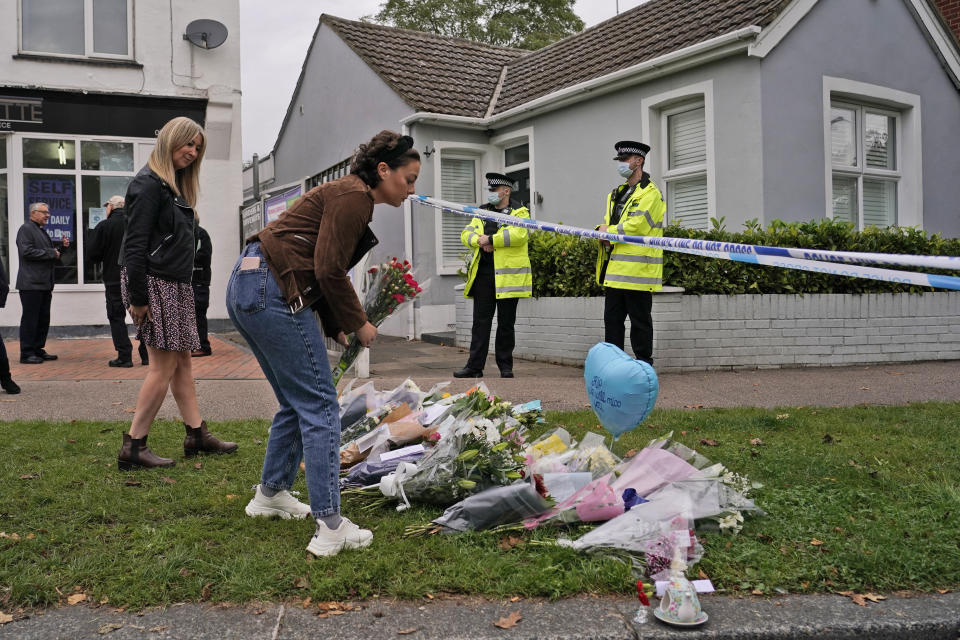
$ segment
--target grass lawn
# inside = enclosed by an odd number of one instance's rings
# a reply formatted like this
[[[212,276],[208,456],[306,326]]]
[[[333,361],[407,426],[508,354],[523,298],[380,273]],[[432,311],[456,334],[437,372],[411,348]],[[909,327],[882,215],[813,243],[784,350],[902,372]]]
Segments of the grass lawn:
[[[174,469],[120,473],[115,464],[125,423],[0,422],[3,461],[0,482],[0,608],[53,604],[80,590],[92,600],[137,607],[184,601],[331,600],[385,596],[416,599],[427,594],[466,593],[495,597],[518,596],[560,597],[580,593],[632,593],[630,570],[617,561],[527,542],[554,540],[561,532],[548,527],[519,535],[521,542],[491,533],[402,538],[404,527],[429,521],[441,511],[422,507],[398,514],[392,508],[367,514],[346,500],[343,513],[375,532],[371,549],[315,560],[304,551],[314,528],[311,521],[271,521],[244,517],[243,509],[258,478],[265,445],[267,421],[217,423],[215,432],[241,444],[237,455],[183,460],[181,424],[158,422],[150,437],[151,449],[179,460]],[[748,518],[740,536],[701,532],[706,556],[690,573],[705,572],[721,592],[801,593],[848,590],[869,591],[960,589],[960,404],[933,403],[899,407],[748,409],[655,411],[641,427],[621,438],[614,450],[621,454],[671,430],[681,442],[764,485],[754,497],[768,515]],[[597,427],[594,415],[587,411],[547,414],[547,425],[562,424],[578,434]],[[295,488],[306,492],[301,478]]]

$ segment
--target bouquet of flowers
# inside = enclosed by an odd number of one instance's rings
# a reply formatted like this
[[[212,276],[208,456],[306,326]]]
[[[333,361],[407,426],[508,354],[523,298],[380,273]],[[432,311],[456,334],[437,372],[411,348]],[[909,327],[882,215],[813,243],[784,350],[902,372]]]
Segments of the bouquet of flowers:
[[[365,289],[367,293],[364,303],[364,310],[369,322],[375,326],[379,325],[403,304],[413,299],[422,289],[410,272],[411,266],[408,260],[400,261],[394,256],[390,262],[369,269],[366,275]],[[333,381],[335,386],[344,374],[356,360],[363,348],[358,339],[354,334],[336,366],[332,371]]]

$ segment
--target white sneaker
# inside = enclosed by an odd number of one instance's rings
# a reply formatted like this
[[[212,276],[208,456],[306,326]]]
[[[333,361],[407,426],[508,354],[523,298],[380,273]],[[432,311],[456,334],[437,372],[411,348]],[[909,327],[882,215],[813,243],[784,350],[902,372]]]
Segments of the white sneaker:
[[[277,492],[273,497],[267,497],[262,493],[260,485],[256,485],[255,497],[247,505],[244,512],[251,517],[278,517],[282,519],[303,519],[311,514],[310,506],[296,499],[290,492],[285,490]]]
[[[362,529],[345,517],[342,521],[337,529],[332,530],[321,520],[317,520],[317,530],[307,548],[309,552],[317,556],[329,556],[336,555],[341,549],[355,549],[370,546],[373,536],[370,530]]]

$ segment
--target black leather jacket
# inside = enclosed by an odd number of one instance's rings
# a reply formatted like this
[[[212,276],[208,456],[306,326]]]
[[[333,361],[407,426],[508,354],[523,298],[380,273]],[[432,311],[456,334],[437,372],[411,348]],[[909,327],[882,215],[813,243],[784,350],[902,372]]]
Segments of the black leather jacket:
[[[196,249],[194,228],[195,220],[193,208],[181,198],[176,196],[168,185],[148,167],[144,167],[129,185],[125,198],[127,218],[127,225],[121,256],[121,264],[126,267],[131,306],[148,305],[146,278],[148,274],[164,280],[187,283],[191,282]]]

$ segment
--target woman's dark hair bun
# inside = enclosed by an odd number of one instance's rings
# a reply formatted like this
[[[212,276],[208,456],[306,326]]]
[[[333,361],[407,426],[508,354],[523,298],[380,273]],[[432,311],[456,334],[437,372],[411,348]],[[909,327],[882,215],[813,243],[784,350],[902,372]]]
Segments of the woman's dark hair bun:
[[[351,162],[350,173],[357,175],[370,187],[376,187],[380,180],[377,168],[380,162],[385,162],[392,170],[407,164],[412,161],[420,161],[420,154],[413,148],[414,140],[410,135],[401,135],[393,131],[383,130],[372,138],[368,143],[360,145]]]

